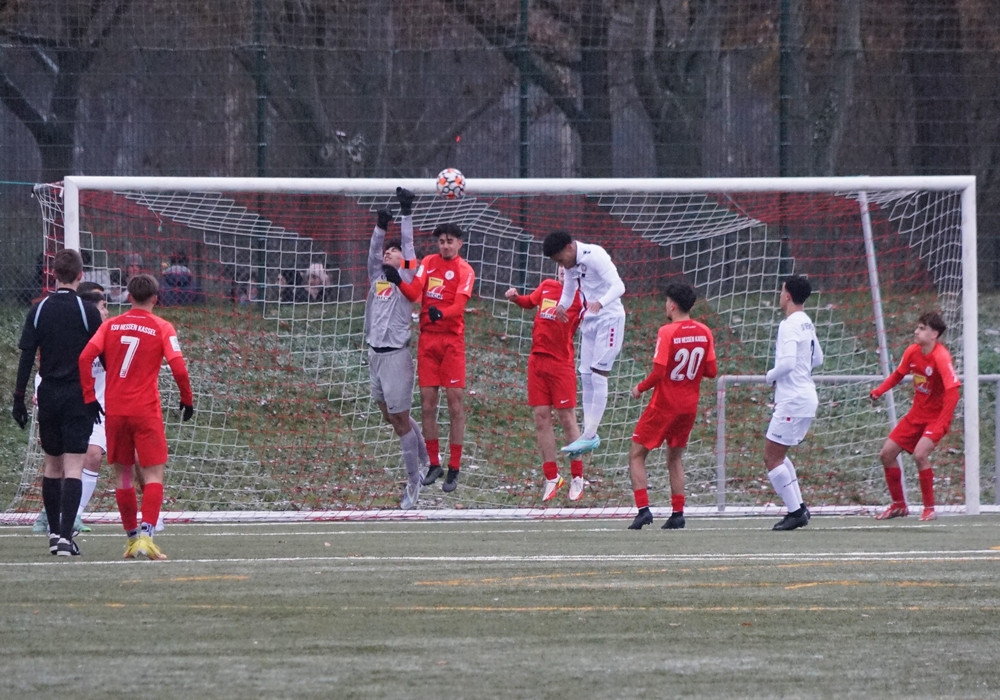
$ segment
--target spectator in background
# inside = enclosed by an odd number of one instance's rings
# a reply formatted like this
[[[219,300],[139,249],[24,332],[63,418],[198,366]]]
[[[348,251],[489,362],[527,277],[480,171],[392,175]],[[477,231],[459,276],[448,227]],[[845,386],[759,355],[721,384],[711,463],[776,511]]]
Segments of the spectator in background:
[[[183,306],[197,304],[203,302],[203,297],[192,272],[188,266],[189,261],[186,253],[179,251],[170,257],[170,264],[163,272],[159,295],[159,305],[164,306]]]
[[[301,274],[293,269],[279,271],[277,278],[277,283],[279,290],[279,300],[283,303],[302,303],[308,301],[308,294],[303,282]]]
[[[306,297],[305,301],[314,302],[322,302],[328,300],[331,292],[329,274],[321,263],[311,263],[307,270],[305,287]]]
[[[143,261],[141,255],[134,253],[130,253],[125,257],[124,276],[120,281],[120,285],[111,287],[108,291],[109,300],[114,303],[123,304],[128,302],[127,286],[129,281],[143,272]]]
[[[110,270],[106,267],[94,269],[93,262],[92,251],[85,249],[81,249],[81,255],[84,265],[83,281],[95,284],[101,289],[104,294],[106,299],[108,298],[108,291],[114,287],[111,280]]]

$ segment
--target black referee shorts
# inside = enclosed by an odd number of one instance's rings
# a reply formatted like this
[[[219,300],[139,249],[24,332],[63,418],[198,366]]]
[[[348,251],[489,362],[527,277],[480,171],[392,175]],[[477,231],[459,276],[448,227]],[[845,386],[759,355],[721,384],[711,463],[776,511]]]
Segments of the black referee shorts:
[[[50,456],[60,456],[65,453],[78,454],[86,453],[94,424],[84,405],[82,389],[78,383],[45,382],[44,377],[37,391],[39,436],[42,450]]]

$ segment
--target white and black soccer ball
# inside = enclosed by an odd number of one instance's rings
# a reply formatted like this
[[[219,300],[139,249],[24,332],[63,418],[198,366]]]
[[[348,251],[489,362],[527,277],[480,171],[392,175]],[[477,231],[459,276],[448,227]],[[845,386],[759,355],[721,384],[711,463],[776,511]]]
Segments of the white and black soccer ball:
[[[449,199],[455,199],[464,196],[465,182],[465,178],[463,174],[455,168],[446,168],[439,173],[437,177],[436,184],[437,191],[440,196]]]

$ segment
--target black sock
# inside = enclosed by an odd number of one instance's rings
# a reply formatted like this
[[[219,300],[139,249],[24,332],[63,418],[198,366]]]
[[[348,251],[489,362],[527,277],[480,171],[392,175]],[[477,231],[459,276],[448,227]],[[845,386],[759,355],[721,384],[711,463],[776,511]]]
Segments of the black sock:
[[[44,507],[48,521],[48,531],[51,533],[60,533],[60,527],[62,492],[62,479],[43,477],[42,484],[42,494]]]
[[[82,480],[79,478],[66,478],[63,480],[62,495],[62,504],[60,530],[59,532],[60,536],[68,540],[73,538],[73,528],[80,503],[82,494]]]

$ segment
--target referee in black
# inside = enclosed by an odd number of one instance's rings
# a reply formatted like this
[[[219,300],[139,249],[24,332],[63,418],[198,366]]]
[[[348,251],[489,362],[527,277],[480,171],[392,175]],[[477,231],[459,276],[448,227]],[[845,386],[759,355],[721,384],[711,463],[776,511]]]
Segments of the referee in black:
[[[57,282],[56,288],[32,307],[27,316],[19,343],[21,352],[13,398],[12,415],[23,430],[29,422],[25,394],[36,354],[40,351],[39,372],[42,379],[37,391],[39,437],[44,456],[44,471],[42,487],[43,502],[49,524],[49,550],[53,555],[68,556],[81,554],[73,539],[73,527],[81,497],[84,459],[94,422],[100,420],[99,403],[84,404],[78,365],[79,354],[103,321],[94,303],[84,301],[75,293],[83,274],[83,263],[80,253],[71,249],[62,249],[54,256],[53,269]]]

